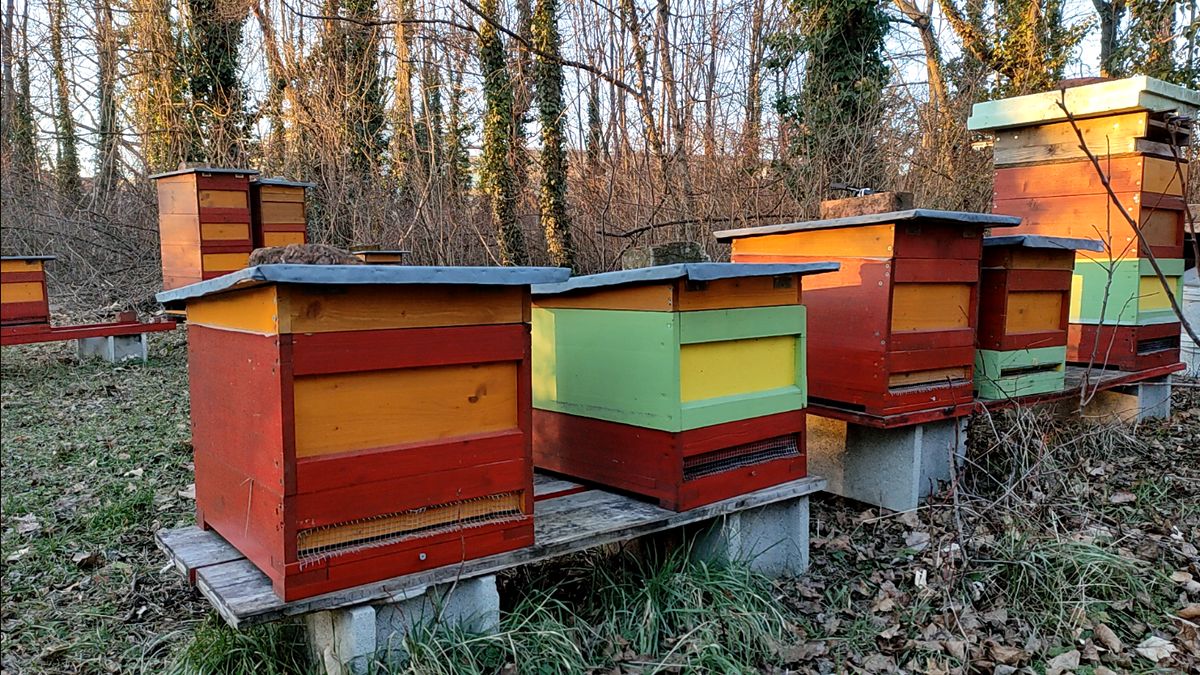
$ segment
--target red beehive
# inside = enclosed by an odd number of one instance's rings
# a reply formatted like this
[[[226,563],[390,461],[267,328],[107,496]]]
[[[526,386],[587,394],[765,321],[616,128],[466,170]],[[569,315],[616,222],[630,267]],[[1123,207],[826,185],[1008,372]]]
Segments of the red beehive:
[[[527,546],[532,543],[532,488],[529,315],[531,282],[563,280],[569,271],[541,268],[476,268],[265,265],[157,296],[167,306],[186,305],[189,328],[189,367],[198,518],[203,527],[216,530],[270,578],[277,594],[288,601]]]
[[[45,263],[55,258],[51,256],[5,256],[0,259],[0,324],[9,332],[24,332],[49,330],[49,313],[45,274]]]
[[[733,262],[811,262],[831,260],[841,263],[840,271],[816,276],[805,287],[805,301],[809,314],[809,398],[812,405],[881,417],[928,412],[949,416],[969,415],[973,403],[972,388],[981,242],[984,228],[1016,226],[1019,218],[919,209],[716,232],[718,240],[731,242]]]
[[[250,200],[250,179],[257,171],[245,169],[207,168],[191,168],[150,176],[157,181],[160,239],[164,290],[169,290],[213,278],[245,267],[253,247]]]

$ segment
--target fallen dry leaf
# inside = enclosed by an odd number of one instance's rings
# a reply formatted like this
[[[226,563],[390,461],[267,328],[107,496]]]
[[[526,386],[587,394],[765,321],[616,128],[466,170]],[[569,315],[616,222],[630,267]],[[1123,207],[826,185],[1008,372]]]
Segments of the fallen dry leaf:
[[[1124,650],[1124,646],[1120,639],[1116,636],[1115,632],[1105,624],[1101,623],[1096,625],[1094,629],[1094,636],[1105,648],[1114,653],[1119,653]]]
[[[1193,580],[1193,575],[1183,570],[1172,573],[1170,578],[1174,583],[1185,584]]]
[[[29,547],[24,547],[15,551],[6,557],[6,562],[16,562],[29,553],[30,549]]]
[[[182,490],[178,491],[177,496],[192,500],[196,500],[195,483],[193,482],[188,485],[187,487]]]
[[[36,532],[41,529],[41,524],[35,514],[27,514],[16,518],[17,524],[16,531],[21,534],[28,534]]]
[[[995,642],[990,642],[988,648],[991,658],[999,663],[1009,665],[1018,665],[1029,658],[1029,654],[1021,649],[1007,645],[1000,644]]]
[[[1184,619],[1190,620],[1200,618],[1200,603],[1191,603],[1178,611],[1178,616]]]
[[[1064,673],[1072,672],[1078,668],[1080,664],[1080,652],[1076,650],[1072,650],[1059,655],[1050,660],[1046,666],[1046,675],[1061,675]]]
[[[1136,648],[1137,653],[1147,659],[1155,663],[1165,660],[1175,653],[1176,647],[1168,641],[1158,636],[1151,636],[1142,641]]]
[[[1109,496],[1109,502],[1112,504],[1122,504],[1131,503],[1136,501],[1136,495],[1126,491],[1118,491]]]

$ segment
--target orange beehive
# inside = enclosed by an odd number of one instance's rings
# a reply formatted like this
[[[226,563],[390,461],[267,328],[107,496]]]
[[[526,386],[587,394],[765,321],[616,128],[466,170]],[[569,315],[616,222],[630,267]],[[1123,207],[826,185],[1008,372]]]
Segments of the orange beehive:
[[[809,318],[809,399],[812,406],[882,417],[901,415],[962,416],[971,411],[981,241],[984,228],[1011,227],[1020,222],[1014,217],[920,209],[717,232],[718,240],[731,242],[733,262],[813,262],[830,260],[841,263],[840,271],[815,276],[805,287],[804,296]]]
[[[257,171],[245,169],[207,168],[190,168],[155,175],[158,194],[159,225],[164,289],[169,290],[216,277],[245,267],[253,247],[250,200],[250,179]]]
[[[569,271],[543,268],[483,268],[268,265],[245,269],[218,279],[158,295],[168,307],[186,304],[196,495],[199,522],[224,537],[271,579],[277,595],[288,601],[527,546],[532,543],[532,489],[530,363],[530,283],[564,280]]]
[[[307,216],[305,199],[306,189],[314,184],[286,180],[278,178],[257,178],[249,183],[254,248],[286,246],[292,244],[303,244],[307,242]]]
[[[47,261],[54,260],[53,256],[5,256],[0,259],[0,325],[10,331],[33,331],[49,329],[49,309],[44,266]]]

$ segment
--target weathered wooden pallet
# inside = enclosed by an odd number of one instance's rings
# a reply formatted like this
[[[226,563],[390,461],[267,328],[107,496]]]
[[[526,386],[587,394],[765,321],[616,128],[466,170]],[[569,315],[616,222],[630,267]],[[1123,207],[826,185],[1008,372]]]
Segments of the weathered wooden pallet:
[[[1065,386],[1061,391],[1041,393],[999,400],[989,400],[977,399],[976,410],[995,410],[1007,407],[1024,406],[1066,400],[1078,396],[1086,376],[1088,392],[1098,392],[1156,379],[1184,369],[1184,363],[1175,363],[1134,372],[1110,369],[1092,368],[1070,365],[1066,365]]]
[[[540,474],[535,478],[535,545],[521,549],[368,584],[341,591],[285,603],[274,593],[270,579],[213,531],[203,531],[196,526],[159,530],[155,540],[181,574],[193,582],[219,613],[233,627],[257,624],[314,612],[376,602],[396,601],[418,594],[431,585],[500,572],[510,568],[700,522],[739,511],[806,496],[825,488],[825,479],[809,477],[680,513],[676,513],[635,498]]]

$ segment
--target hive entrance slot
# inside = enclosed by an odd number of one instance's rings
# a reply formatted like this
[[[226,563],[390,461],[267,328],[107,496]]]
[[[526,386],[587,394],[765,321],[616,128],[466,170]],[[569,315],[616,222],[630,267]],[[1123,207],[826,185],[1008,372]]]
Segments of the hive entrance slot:
[[[1137,341],[1137,354],[1142,355],[1162,351],[1170,350],[1179,348],[1180,344],[1180,339],[1176,336],[1169,336],[1167,337],[1143,340]]]
[[[1045,364],[1039,364],[1007,368],[1002,368],[999,376],[1003,378],[1047,372],[1054,372],[1062,370],[1064,366],[1060,363],[1049,363]]]
[[[301,563],[314,562],[329,555],[362,548],[386,545],[417,537],[433,535],[492,524],[517,521],[524,517],[522,507],[524,495],[522,491],[515,491],[406,511],[397,512],[300,531],[297,536],[297,552]]]
[[[801,452],[795,435],[786,435],[684,458],[683,476],[684,482],[740,468],[772,461],[777,459],[801,456]]]

